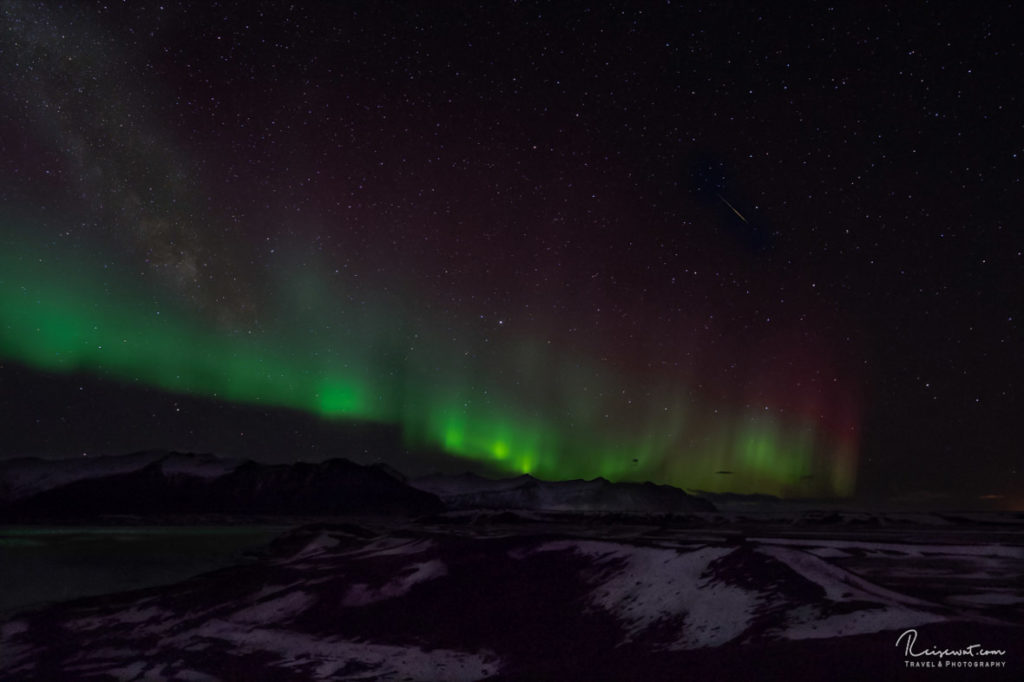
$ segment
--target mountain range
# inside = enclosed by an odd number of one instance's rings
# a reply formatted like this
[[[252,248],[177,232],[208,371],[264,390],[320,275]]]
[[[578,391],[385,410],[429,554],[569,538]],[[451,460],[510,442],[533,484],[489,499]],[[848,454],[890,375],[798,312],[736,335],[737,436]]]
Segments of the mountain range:
[[[527,475],[509,479],[489,479],[473,474],[428,476],[411,481],[384,463],[361,465],[340,457],[315,463],[272,464],[221,458],[214,455],[153,451],[115,457],[56,460],[25,458],[0,462],[0,515],[11,520],[70,518],[84,518],[107,515],[229,514],[297,515],[394,514],[417,516],[464,509],[504,509],[561,512],[623,512],[663,514],[714,511],[712,503],[673,487],[646,483],[615,483],[602,479],[546,482]]]

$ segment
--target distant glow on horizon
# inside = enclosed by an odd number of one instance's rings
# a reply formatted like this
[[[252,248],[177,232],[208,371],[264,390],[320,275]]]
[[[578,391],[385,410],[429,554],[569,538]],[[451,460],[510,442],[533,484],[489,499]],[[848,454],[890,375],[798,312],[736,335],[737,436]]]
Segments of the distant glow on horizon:
[[[814,420],[813,413],[827,410],[811,396],[803,414],[713,402],[667,378],[652,386],[621,369],[597,368],[584,357],[572,362],[526,337],[489,343],[483,360],[452,345],[427,326],[404,319],[399,306],[385,302],[360,310],[339,307],[327,286],[304,283],[313,324],[281,324],[253,333],[225,330],[168,296],[123,284],[130,280],[96,263],[65,261],[51,251],[23,243],[0,254],[0,357],[51,373],[81,371],[99,377],[232,402],[294,409],[332,419],[366,420],[399,425],[409,449],[440,449],[449,455],[484,462],[490,469],[551,479],[604,477],[611,480],[655,481],[689,489],[798,496],[848,496],[854,492],[857,460],[856,416],[832,421],[850,426],[841,430]],[[627,404],[618,397],[628,390],[638,397]],[[408,329],[417,337],[416,348],[409,349]]]

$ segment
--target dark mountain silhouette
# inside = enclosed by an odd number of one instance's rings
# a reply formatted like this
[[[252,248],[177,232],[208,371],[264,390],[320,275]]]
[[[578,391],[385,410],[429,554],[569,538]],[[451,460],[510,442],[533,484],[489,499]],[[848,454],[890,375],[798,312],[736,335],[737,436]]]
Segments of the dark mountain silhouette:
[[[8,505],[5,515],[12,518],[87,517],[91,515],[126,514],[136,515],[217,513],[224,514],[430,514],[444,509],[436,496],[411,488],[382,467],[362,466],[344,459],[334,459],[318,463],[296,463],[288,465],[274,465],[245,461],[225,471],[197,473],[189,463],[200,464],[199,457],[175,454],[164,457],[133,471],[75,481],[46,490]]]
[[[414,487],[438,495],[450,509],[521,509],[551,511],[576,511],[631,512],[661,514],[714,511],[715,507],[711,502],[691,495],[675,487],[650,483],[614,483],[602,478],[590,480],[545,481],[526,475],[508,479],[489,479],[469,473],[455,476],[435,475],[410,482]]]

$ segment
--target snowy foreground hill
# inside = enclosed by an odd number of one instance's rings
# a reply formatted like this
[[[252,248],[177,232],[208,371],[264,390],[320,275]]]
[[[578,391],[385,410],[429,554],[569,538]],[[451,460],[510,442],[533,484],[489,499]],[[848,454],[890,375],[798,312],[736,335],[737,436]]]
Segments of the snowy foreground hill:
[[[984,532],[961,529],[943,541],[933,531],[925,544],[898,535],[872,539],[859,532],[847,538],[750,528],[744,540],[712,528],[524,522],[448,522],[436,520],[305,526],[282,535],[253,562],[201,575],[179,584],[69,602],[14,617],[0,629],[0,675],[7,679],[227,680],[445,680],[916,679],[896,638],[910,628],[919,633],[919,647],[957,648],[975,643],[1004,654],[970,658],[996,666],[970,679],[1020,679],[1024,609],[1024,553],[1019,542],[1019,520],[1011,519],[986,543]]]
[[[165,523],[201,532],[200,522],[289,529],[244,561],[167,585],[33,607],[0,620],[0,680],[393,680],[435,682],[450,680],[777,680],[1024,679],[1024,515],[1017,513],[885,513],[792,506],[782,501],[695,496],[667,486],[586,481],[543,482],[527,476],[498,481],[472,476],[436,476],[410,481],[385,466],[363,466],[339,459],[313,464],[272,465],[174,453],[145,453],[89,462],[20,460],[0,466],[0,513],[40,536],[59,523],[84,529],[91,524],[132,524],[139,534]],[[106,546],[94,539],[79,543],[113,550],[86,555],[118,574],[126,547],[115,532]],[[0,562],[7,544],[39,542],[14,526],[0,527]]]

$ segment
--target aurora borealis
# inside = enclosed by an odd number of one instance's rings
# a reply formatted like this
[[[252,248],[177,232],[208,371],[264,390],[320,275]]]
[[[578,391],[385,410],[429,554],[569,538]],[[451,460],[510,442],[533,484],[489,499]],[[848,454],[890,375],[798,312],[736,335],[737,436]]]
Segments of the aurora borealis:
[[[0,361],[36,372],[150,389],[173,401],[182,394],[260,409],[284,409],[324,419],[385,424],[397,427],[405,448],[394,463],[407,470],[421,451],[445,452],[463,468],[542,477],[651,481],[696,490],[829,498],[864,493],[893,495],[882,474],[911,485],[922,458],[956,461],[946,447],[981,451],[982,473],[966,475],[974,494],[1017,484],[999,421],[1009,408],[1006,373],[969,364],[983,346],[1002,359],[1016,324],[1001,293],[1021,259],[1001,236],[913,260],[925,233],[957,233],[908,207],[914,196],[943,201],[936,183],[914,173],[969,152],[954,144],[937,151],[945,131],[918,128],[913,142],[886,139],[887,131],[914,119],[917,104],[896,103],[867,115],[854,106],[877,80],[861,60],[854,40],[825,77],[816,73],[818,43],[790,48],[743,8],[740,25],[670,7],[626,19],[612,12],[538,6],[408,13],[392,5],[193,8],[171,3],[115,8],[10,2],[0,8],[4,158],[0,164]],[[941,210],[947,220],[991,224],[973,204]],[[156,420],[148,448],[179,437],[180,424]],[[5,393],[6,414],[31,422]],[[932,385],[958,393],[937,402]],[[943,488],[942,480],[926,477],[921,489]],[[741,49],[733,31],[752,37]]]
[[[565,358],[526,339],[511,339],[490,353],[502,364],[480,363],[477,352],[454,355],[428,327],[411,333],[425,351],[400,348],[402,332],[379,317],[393,320],[398,313],[379,303],[362,319],[351,311],[335,310],[331,316],[352,320],[351,327],[332,333],[328,325],[307,339],[293,330],[238,336],[201,324],[182,306],[159,304],[126,284],[126,278],[94,264],[92,270],[106,273],[103,282],[73,275],[58,258],[51,262],[20,243],[16,256],[4,259],[5,285],[0,311],[6,323],[0,344],[3,355],[46,371],[84,371],[145,384],[171,392],[193,393],[223,400],[309,411],[328,419],[355,419],[399,423],[410,448],[439,448],[455,456],[484,460],[497,470],[557,478],[604,476],[612,480],[655,479],[744,492],[771,490],[782,495],[819,489],[826,494],[850,494],[855,468],[855,433],[831,433],[821,428],[814,415],[796,413],[788,420],[772,414],[768,405],[732,410],[709,409],[676,386],[649,384],[634,397],[623,387],[636,378],[594,368],[589,357]],[[333,339],[333,349],[317,345],[325,336]],[[824,484],[811,483],[815,475],[826,478]]]

